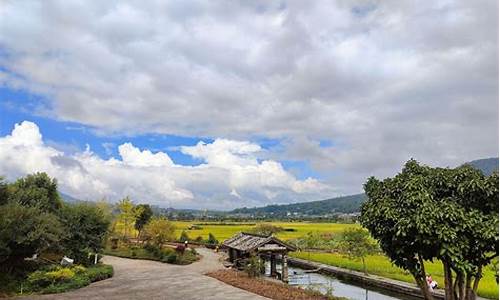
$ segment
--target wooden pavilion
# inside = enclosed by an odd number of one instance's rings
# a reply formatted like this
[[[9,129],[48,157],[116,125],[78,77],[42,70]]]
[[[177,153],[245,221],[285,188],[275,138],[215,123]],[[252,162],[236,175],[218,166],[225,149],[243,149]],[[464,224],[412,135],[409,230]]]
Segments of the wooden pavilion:
[[[228,251],[229,257],[229,261],[234,265],[240,268],[245,264],[246,260],[252,256],[258,257],[263,263],[267,258],[270,262],[270,276],[279,278],[283,281],[288,283],[288,278],[287,255],[289,251],[296,251],[296,247],[288,244],[280,240],[272,235],[268,236],[242,232],[223,242],[222,247]],[[280,260],[282,264],[281,273],[277,272],[276,266],[277,260]],[[265,269],[260,272],[264,273]]]

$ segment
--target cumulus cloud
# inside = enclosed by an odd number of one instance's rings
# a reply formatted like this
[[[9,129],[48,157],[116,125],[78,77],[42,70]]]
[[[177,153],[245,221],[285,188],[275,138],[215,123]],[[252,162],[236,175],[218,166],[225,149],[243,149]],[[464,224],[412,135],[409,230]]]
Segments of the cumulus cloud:
[[[6,1],[0,9],[0,84],[14,89],[21,88],[45,96],[48,100],[38,112],[52,118],[80,123],[94,128],[100,133],[153,133],[249,140],[254,136],[283,139],[290,148],[283,152],[287,159],[309,160],[312,166],[325,174],[342,173],[334,182],[346,192],[358,192],[367,175],[391,176],[410,156],[436,165],[455,165],[469,160],[498,154],[498,1],[325,1],[262,1],[240,2],[157,1],[139,2],[115,1]],[[213,145],[201,145],[191,153],[216,165],[218,160],[250,163],[245,154],[228,152],[213,158]],[[319,147],[319,140],[333,140],[333,147]],[[156,164],[168,164],[165,156],[154,158]]]
[[[324,196],[333,190],[330,187],[314,179],[299,180],[287,172],[278,162],[270,160],[259,161],[254,155],[261,150],[259,146],[250,142],[221,139],[209,144],[201,142],[194,146],[182,147],[182,152],[202,160],[202,164],[193,167],[174,164],[167,153],[160,152],[154,153],[148,150],[141,150],[130,143],[124,143],[118,147],[120,159],[112,158],[104,160],[88,149],[82,152],[68,155],[45,144],[38,127],[35,123],[25,121],[16,125],[11,134],[0,138],[0,174],[7,174],[11,180],[29,173],[44,171],[57,178],[62,190],[82,199],[98,199],[104,197],[112,201],[128,195],[137,201],[181,207],[231,208],[250,203],[257,205]]]

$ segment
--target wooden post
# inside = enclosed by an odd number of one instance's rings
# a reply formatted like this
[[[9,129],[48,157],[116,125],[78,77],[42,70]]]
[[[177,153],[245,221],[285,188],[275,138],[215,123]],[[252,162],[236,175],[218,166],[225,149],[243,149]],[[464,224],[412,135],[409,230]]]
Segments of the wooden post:
[[[282,281],[286,283],[288,283],[288,271],[287,260],[287,256],[286,254],[282,254]]]
[[[271,254],[271,268],[270,273],[271,277],[275,277],[276,275],[276,258],[274,254]]]

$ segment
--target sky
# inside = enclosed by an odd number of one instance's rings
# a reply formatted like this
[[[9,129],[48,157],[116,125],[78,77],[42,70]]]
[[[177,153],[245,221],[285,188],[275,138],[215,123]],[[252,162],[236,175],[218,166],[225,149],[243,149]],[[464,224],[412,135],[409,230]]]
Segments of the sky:
[[[10,181],[33,172],[46,172],[57,179],[62,192],[84,200],[106,199],[112,202],[128,195],[136,202],[181,208],[220,209],[317,200],[362,192],[364,183],[369,176],[384,178],[396,174],[410,157],[432,166],[454,167],[471,160],[498,156],[499,62],[498,1],[372,1],[368,0],[334,1],[20,1],[0,0],[0,174]]]

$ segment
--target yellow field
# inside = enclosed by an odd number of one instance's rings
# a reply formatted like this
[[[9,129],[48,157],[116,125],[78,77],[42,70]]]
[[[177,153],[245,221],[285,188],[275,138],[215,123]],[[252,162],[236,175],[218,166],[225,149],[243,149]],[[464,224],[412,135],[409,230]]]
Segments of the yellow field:
[[[255,223],[248,223],[248,225],[242,225],[245,223],[238,223],[238,225],[216,225],[216,223],[212,223],[209,225],[199,225],[203,228],[196,230],[188,230],[190,225],[203,223],[205,222],[187,222],[175,221],[174,223],[177,228],[176,232],[179,237],[182,230],[186,231],[190,238],[194,239],[200,235],[203,239],[208,239],[208,234],[211,233],[221,242],[224,240],[229,238],[239,232],[251,230]],[[320,223],[296,222],[268,222],[271,224],[282,227],[286,229],[294,229],[297,231],[284,231],[276,234],[276,236],[285,240],[297,238],[305,235],[309,232],[330,233],[341,233],[345,228],[360,226],[355,224]]]

